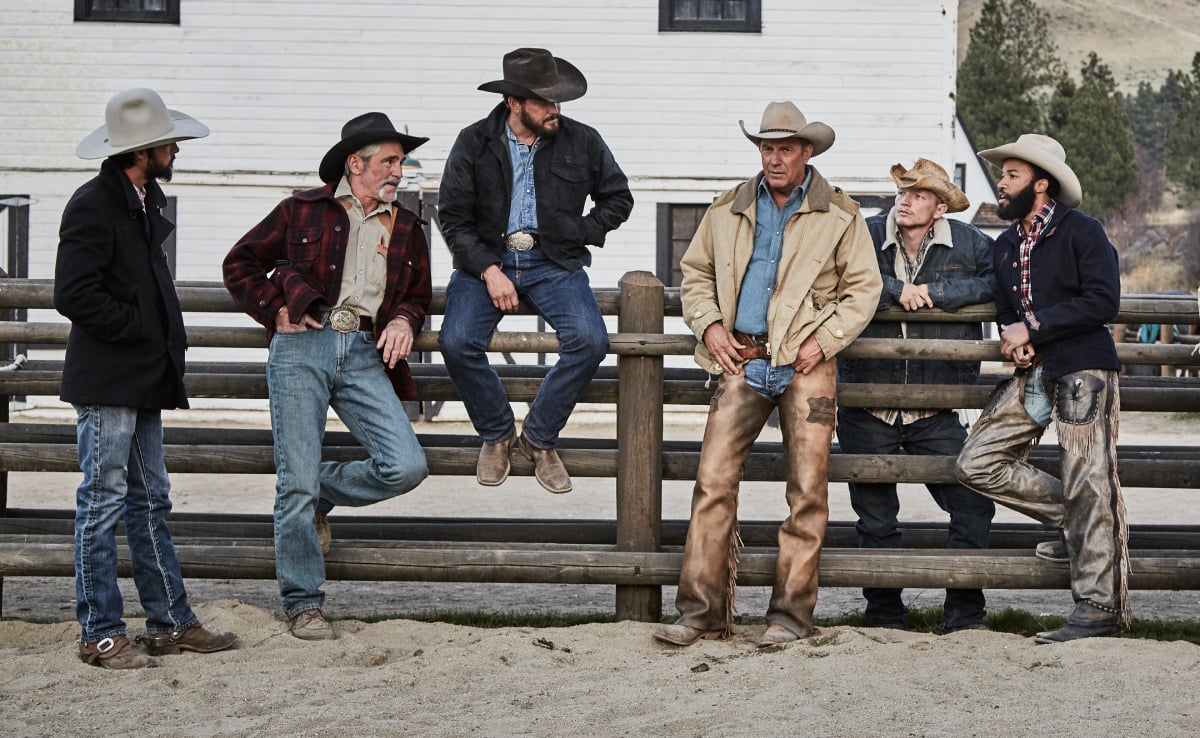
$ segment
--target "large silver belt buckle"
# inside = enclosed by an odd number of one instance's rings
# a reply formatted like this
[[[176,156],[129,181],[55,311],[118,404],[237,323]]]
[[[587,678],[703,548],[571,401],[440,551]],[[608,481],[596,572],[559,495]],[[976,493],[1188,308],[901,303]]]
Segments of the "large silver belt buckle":
[[[511,234],[506,237],[506,248],[511,251],[527,251],[533,249],[535,245],[533,234],[518,231]]]
[[[341,333],[348,333],[357,331],[359,327],[359,317],[356,311],[348,307],[340,306],[332,309],[329,314],[329,322],[332,328]]]

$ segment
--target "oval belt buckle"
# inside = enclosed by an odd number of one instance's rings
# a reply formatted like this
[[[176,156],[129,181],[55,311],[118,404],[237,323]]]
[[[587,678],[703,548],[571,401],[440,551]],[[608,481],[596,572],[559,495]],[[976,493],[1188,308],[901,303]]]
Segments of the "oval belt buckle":
[[[350,333],[358,330],[359,324],[359,316],[353,309],[342,306],[331,309],[329,316],[329,322],[332,328],[341,333]]]
[[[535,244],[533,235],[529,233],[520,231],[510,234],[506,239],[506,244],[509,249],[515,251],[527,251],[532,249]]]

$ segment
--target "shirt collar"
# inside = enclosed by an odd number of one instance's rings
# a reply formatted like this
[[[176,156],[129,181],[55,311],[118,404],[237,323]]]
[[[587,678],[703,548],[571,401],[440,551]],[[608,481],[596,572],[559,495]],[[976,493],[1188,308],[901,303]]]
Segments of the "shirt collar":
[[[784,205],[785,208],[797,202],[802,202],[811,183],[813,175],[811,167],[806,166],[806,176],[803,182],[792,191]],[[760,198],[764,196],[770,197],[771,194],[766,182],[765,172],[764,175],[760,178],[758,188],[758,195]]]
[[[361,211],[363,205],[353,193],[346,176],[342,176],[334,193],[334,197],[342,202],[343,206],[348,210],[357,205]],[[380,202],[376,208],[372,213],[364,213],[364,216],[368,216],[383,212],[389,212],[392,204]]]

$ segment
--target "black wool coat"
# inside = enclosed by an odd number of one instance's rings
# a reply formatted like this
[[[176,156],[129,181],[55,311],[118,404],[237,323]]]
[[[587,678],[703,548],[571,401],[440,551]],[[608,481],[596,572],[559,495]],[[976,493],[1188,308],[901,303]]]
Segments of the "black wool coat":
[[[187,408],[188,404],[183,382],[186,336],[181,309],[162,244],[175,227],[162,213],[167,199],[156,182],[147,183],[145,211],[129,178],[110,160],[104,160],[98,176],[81,186],[67,203],[62,219],[54,283],[54,307],[71,322],[60,394],[62,401],[80,405],[111,405],[149,409]]]

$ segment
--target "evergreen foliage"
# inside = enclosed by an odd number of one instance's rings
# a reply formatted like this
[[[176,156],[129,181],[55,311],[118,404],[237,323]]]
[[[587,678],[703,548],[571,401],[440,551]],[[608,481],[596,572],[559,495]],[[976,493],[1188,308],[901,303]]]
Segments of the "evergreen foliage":
[[[1183,188],[1184,200],[1200,200],[1200,51],[1193,58],[1191,74],[1180,74],[1179,79],[1180,103],[1178,115],[1167,140],[1166,170],[1168,177]]]
[[[1174,128],[1182,106],[1182,86],[1187,76],[1178,70],[1169,70],[1165,80],[1157,91],[1145,80],[1139,84],[1136,94],[1123,97],[1123,104],[1132,126],[1136,144],[1141,145],[1156,161],[1163,162],[1166,154],[1170,134]]]

